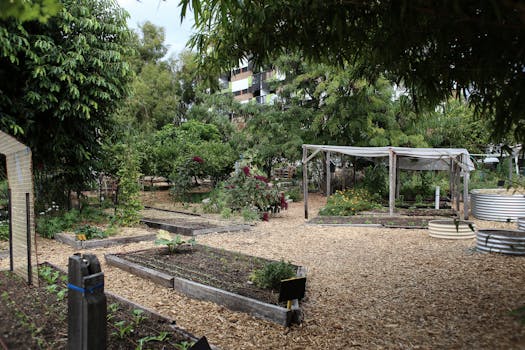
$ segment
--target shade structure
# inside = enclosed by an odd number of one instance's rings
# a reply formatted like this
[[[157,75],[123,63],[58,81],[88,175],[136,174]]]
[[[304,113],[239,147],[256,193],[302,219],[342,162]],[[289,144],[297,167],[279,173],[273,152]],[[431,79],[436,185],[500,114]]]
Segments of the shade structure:
[[[35,231],[34,208],[33,178],[32,173],[32,156],[30,148],[19,142],[11,136],[5,133],[0,131],[0,153],[4,154],[6,158],[7,172],[9,187],[9,200],[10,240],[9,244],[10,250],[10,269],[22,277],[30,284],[38,284]]]
[[[467,150],[462,148],[419,148],[397,147],[366,147],[344,146],[319,145],[303,144],[303,189],[305,201],[305,218],[308,218],[307,190],[308,172],[307,167],[308,163],[314,156],[320,152],[325,152],[327,156],[327,165],[330,154],[336,153],[375,160],[384,159],[388,158],[390,191],[389,202],[390,215],[393,215],[395,198],[396,169],[415,170],[432,170],[449,171],[451,174],[451,189],[459,189],[459,179],[463,177],[463,186],[464,188],[463,197],[468,199],[468,183],[470,171],[474,169],[474,165]],[[464,199],[463,219],[468,218],[468,201]],[[459,195],[456,196],[457,210],[459,212]],[[327,187],[329,184],[329,179],[327,179]],[[329,193],[329,187],[326,192]]]

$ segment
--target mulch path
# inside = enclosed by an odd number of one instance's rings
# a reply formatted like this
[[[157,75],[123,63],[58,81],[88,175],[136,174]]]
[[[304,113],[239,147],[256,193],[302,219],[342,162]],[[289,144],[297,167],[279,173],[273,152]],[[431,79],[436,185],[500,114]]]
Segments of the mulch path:
[[[303,203],[291,203],[289,210],[281,212],[267,222],[260,222],[249,232],[215,233],[198,237],[198,243],[273,260],[283,259],[308,268],[307,294],[301,305],[305,321],[300,325],[286,328],[209,302],[194,300],[168,289],[105,264],[101,259],[107,289],[174,319],[181,326],[197,336],[206,335],[211,343],[225,349],[382,349],[525,349],[525,327],[511,311],[525,305],[525,258],[475,252],[475,239],[454,240],[432,239],[424,229],[405,230],[401,229],[305,225]],[[75,250],[56,242],[38,238],[38,259],[66,268],[68,256]],[[154,248],[153,242],[141,242],[127,245],[89,250],[100,258],[106,253],[122,253]],[[516,224],[472,220],[478,228],[514,229]],[[312,195],[308,206],[313,217],[325,201],[323,197]],[[0,268],[8,267],[8,259],[1,259]]]

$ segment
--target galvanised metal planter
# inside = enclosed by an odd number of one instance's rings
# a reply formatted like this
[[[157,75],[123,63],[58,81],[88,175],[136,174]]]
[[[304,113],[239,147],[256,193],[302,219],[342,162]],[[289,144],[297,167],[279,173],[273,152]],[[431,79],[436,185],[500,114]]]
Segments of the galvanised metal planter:
[[[525,217],[518,217],[517,222],[518,230],[521,231],[525,231]]]
[[[475,227],[473,223],[469,221],[448,219],[441,220],[432,220],[428,222],[429,235],[434,238],[449,239],[470,239],[476,237]]]
[[[481,190],[472,190],[470,195],[471,199],[471,207],[472,215],[477,218],[483,220],[510,222],[516,222],[518,217],[525,217],[525,195],[517,191],[501,189],[483,189]]]
[[[477,250],[481,252],[492,252],[518,256],[525,256],[525,232],[516,230],[488,229],[482,229],[477,232]]]

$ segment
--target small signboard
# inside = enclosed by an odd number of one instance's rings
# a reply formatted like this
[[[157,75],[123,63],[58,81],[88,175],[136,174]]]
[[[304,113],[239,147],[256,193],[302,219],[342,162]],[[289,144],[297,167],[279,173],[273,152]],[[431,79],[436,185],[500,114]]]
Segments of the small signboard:
[[[281,281],[280,286],[279,298],[279,302],[305,298],[304,297],[305,293],[306,277],[296,277],[288,279]]]
[[[211,350],[211,348],[205,336],[201,337],[196,343],[189,348],[189,350]]]

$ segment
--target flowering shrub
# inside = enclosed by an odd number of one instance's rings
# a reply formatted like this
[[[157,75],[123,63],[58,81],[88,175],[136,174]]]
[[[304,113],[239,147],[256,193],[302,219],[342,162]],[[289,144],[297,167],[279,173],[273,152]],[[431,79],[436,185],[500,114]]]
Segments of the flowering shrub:
[[[205,208],[209,211],[220,212],[226,208],[232,211],[243,212],[243,216],[249,217],[245,212],[250,211],[257,213],[257,217],[264,220],[268,220],[269,214],[278,212],[282,209],[287,209],[287,203],[283,195],[269,183],[267,178],[258,175],[252,176],[250,168],[246,166],[240,172],[224,182],[221,190],[215,190]]]
[[[319,215],[328,216],[346,216],[355,215],[357,212],[377,208],[381,206],[378,202],[379,200],[379,196],[370,194],[366,189],[347,189],[343,191],[335,191],[337,192],[328,198],[327,203],[324,207],[319,210]]]

